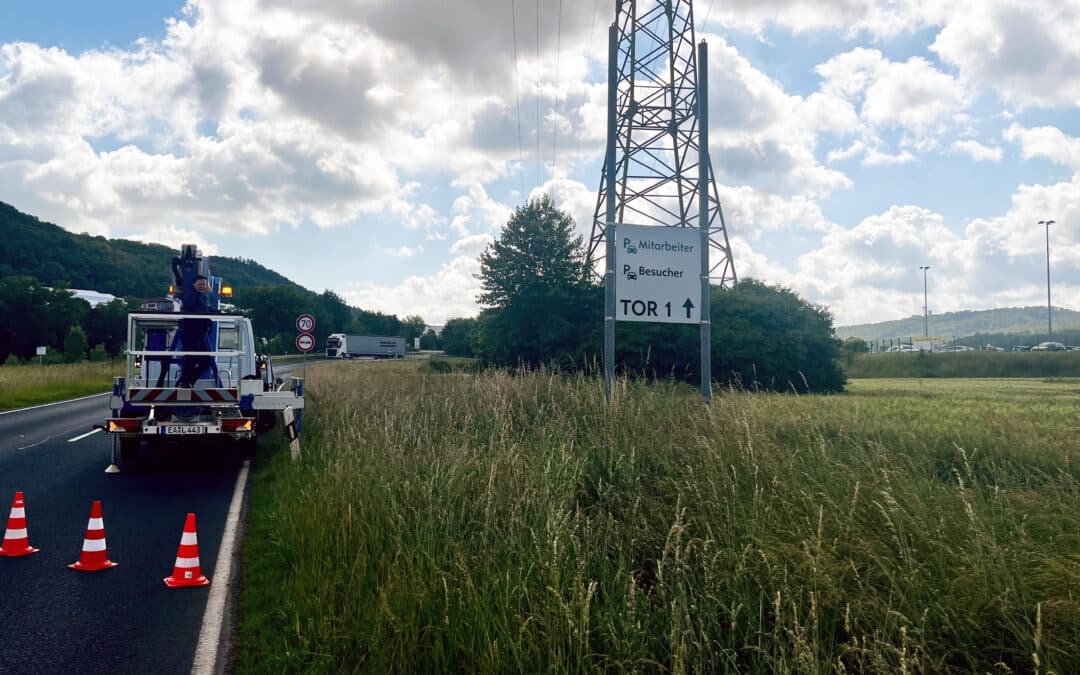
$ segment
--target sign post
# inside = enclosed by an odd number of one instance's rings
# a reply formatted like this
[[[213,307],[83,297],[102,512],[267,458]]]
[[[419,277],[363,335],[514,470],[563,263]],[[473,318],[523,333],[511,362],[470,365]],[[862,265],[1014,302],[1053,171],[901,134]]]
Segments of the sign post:
[[[47,350],[47,346],[36,346],[36,355],[39,359],[39,365],[41,365],[43,358],[46,354]]]
[[[298,316],[295,323],[298,334],[296,341],[296,347],[303,355],[303,374],[306,379],[306,354],[313,349],[315,344],[315,340],[312,334],[316,325],[314,317],[310,314],[305,313]]]
[[[700,328],[701,395],[706,403],[711,402],[711,336],[710,285],[711,267],[709,257],[712,227],[709,212],[711,165],[708,153],[707,50],[703,40],[698,47],[697,97],[699,166],[698,189],[699,210],[696,228],[687,215],[670,226],[647,226],[616,222],[626,215],[616,200],[616,152],[619,139],[618,88],[619,31],[616,23],[609,27],[607,144],[604,173],[606,181],[604,356],[606,403],[611,403],[614,371],[616,321],[698,324]]]
[[[709,197],[708,193],[711,164],[711,160],[708,153],[708,94],[707,45],[703,39],[698,48],[697,92],[699,109],[699,174],[698,187],[699,209],[698,225],[700,241],[700,362],[701,370],[700,391],[705,403],[711,402],[711,329],[710,262],[709,258],[710,244]]]

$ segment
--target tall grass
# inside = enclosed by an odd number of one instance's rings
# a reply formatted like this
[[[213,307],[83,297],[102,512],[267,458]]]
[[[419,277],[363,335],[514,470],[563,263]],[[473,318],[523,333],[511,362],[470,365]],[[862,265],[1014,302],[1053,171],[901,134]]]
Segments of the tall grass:
[[[925,352],[902,353],[860,354],[845,365],[848,376],[853,378],[956,377],[996,377],[1019,378],[1042,377],[1080,377],[1080,352],[1022,352],[1010,353],[979,351],[966,352],[929,353]]]
[[[431,374],[407,364],[331,364],[310,371],[303,460],[294,466],[279,452],[257,472],[245,559],[240,666],[241,670],[389,671],[457,671],[932,672],[1080,670],[1080,469],[1071,457],[1080,387],[1075,383],[1000,383],[988,390],[953,382],[857,382],[849,395],[827,397],[723,393],[706,409],[691,388],[619,381],[614,406],[605,408],[601,383],[580,377],[534,374]]]
[[[45,402],[53,401],[106,391],[110,388],[112,376],[123,375],[123,362],[84,362],[75,364],[25,365],[7,365],[0,367],[0,411]]]

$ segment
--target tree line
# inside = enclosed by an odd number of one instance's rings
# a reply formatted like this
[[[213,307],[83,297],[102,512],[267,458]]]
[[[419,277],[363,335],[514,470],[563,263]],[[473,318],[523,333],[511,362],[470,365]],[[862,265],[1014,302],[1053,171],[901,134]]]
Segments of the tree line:
[[[528,367],[553,366],[563,370],[601,369],[603,354],[603,289],[588,272],[582,238],[574,235],[574,222],[545,196],[516,209],[501,234],[480,256],[482,292],[477,300],[486,307],[476,319],[458,318],[448,321],[441,334],[442,347],[449,355],[474,356],[483,364],[500,367]],[[788,289],[746,279],[733,288],[711,288],[711,319],[712,379],[722,385],[805,392],[830,392],[843,390],[846,379],[839,363],[840,345],[834,334],[832,315],[823,307],[807,302]],[[629,376],[666,377],[694,381],[698,378],[700,333],[697,325],[619,323],[616,330],[616,370]]]
[[[143,298],[120,298],[94,307],[65,288],[51,288],[31,276],[17,275],[0,278],[0,363],[16,364],[36,358],[36,347],[46,346],[45,362],[93,360],[104,360],[121,356],[126,346],[127,314],[140,308]],[[401,319],[396,316],[351,307],[339,296],[331,291],[318,294],[294,285],[236,288],[232,304],[252,321],[259,352],[273,354],[297,353],[294,342],[296,336],[295,319],[300,314],[312,314],[316,321],[316,351],[320,351],[328,335],[335,332],[405,337],[411,349],[414,338],[420,337],[422,348],[437,349],[438,340],[434,332],[427,329],[421,316],[411,316]]]

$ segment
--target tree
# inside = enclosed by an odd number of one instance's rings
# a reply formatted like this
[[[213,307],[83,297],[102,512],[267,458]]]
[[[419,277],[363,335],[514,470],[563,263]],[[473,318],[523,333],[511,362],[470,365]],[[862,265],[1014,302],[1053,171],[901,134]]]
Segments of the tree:
[[[78,326],[72,326],[69,330],[64,340],[64,357],[65,361],[73,363],[81,361],[86,358],[88,346],[86,335],[82,328]]]
[[[24,359],[33,357],[36,346],[46,346],[59,349],[69,328],[82,322],[90,308],[88,302],[73,297],[69,291],[44,287],[35,278],[22,276],[0,278],[0,359],[5,359],[9,353],[14,353]]]
[[[413,349],[414,339],[423,335],[426,329],[426,325],[423,318],[417,315],[413,315],[405,318],[401,325],[401,334],[405,337],[407,349]]]
[[[547,195],[517,208],[498,239],[487,247],[480,257],[482,292],[478,298],[480,304],[502,309],[526,293],[535,293],[537,289],[553,289],[560,290],[577,287],[581,284],[584,256],[581,235],[574,237],[574,221],[558,209]]]
[[[102,345],[107,354],[115,356],[120,353],[122,345],[126,341],[127,321],[127,315],[131,308],[138,306],[123,299],[116,299],[106,304],[101,304],[89,310],[83,324],[88,342],[95,345]]]
[[[601,307],[592,301],[593,291],[583,279],[584,253],[581,235],[575,236],[573,220],[555,207],[549,197],[545,196],[517,209],[496,240],[480,256],[482,292],[477,300],[488,307],[479,318],[473,347],[480,358],[493,365],[534,367],[553,362],[566,367],[585,360],[586,335],[591,324],[598,320]]]
[[[789,289],[746,279],[731,289],[713,288],[711,298],[713,379],[722,383],[782,391],[815,392],[838,392],[844,389],[846,377],[839,365],[840,342],[834,335],[832,315],[824,307],[807,302]]]
[[[473,345],[478,322],[476,318],[454,318],[447,321],[441,333],[440,339],[442,344],[442,348],[448,355],[455,356],[470,357],[474,356]]]
[[[420,345],[421,349],[428,350],[435,350],[439,348],[439,335],[432,329],[428,329],[421,337]]]

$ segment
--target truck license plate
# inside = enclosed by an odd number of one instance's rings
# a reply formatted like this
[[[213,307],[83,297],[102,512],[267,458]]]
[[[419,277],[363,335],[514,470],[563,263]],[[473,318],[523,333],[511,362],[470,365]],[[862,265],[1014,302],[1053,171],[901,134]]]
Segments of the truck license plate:
[[[192,435],[205,434],[207,431],[206,427],[195,425],[163,425],[159,427],[161,434],[168,435]]]

